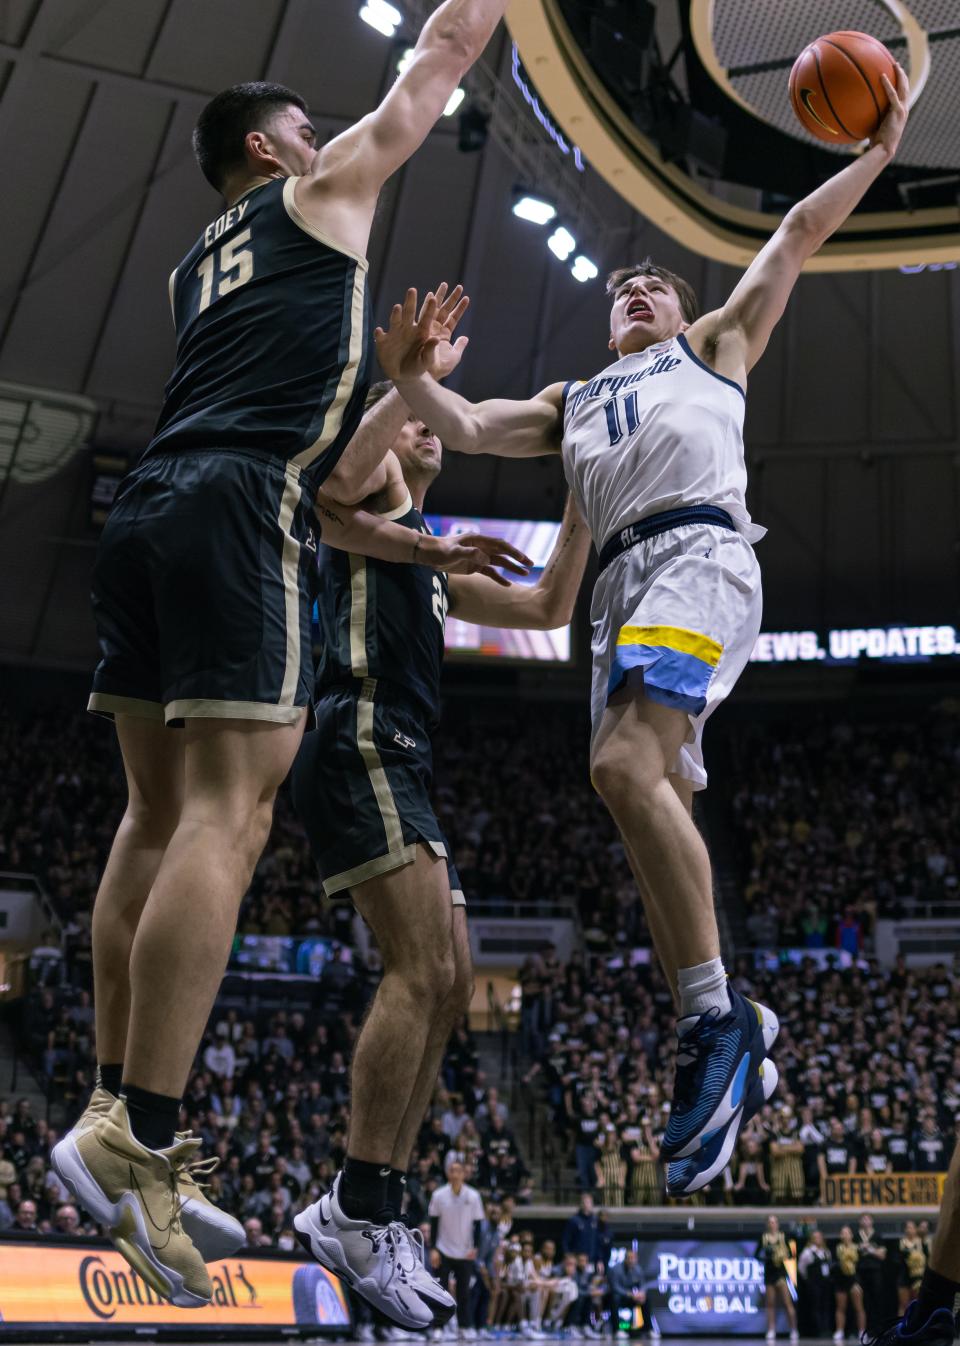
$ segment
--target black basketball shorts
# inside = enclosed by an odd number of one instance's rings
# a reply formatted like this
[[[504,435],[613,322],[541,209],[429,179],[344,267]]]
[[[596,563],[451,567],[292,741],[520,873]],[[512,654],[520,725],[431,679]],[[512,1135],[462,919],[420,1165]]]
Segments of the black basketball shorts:
[[[245,451],[219,450],[154,457],[143,462],[122,483],[100,540],[93,576],[93,608],[102,657],[94,675],[88,709],[108,715],[127,713],[175,724],[191,717],[230,718],[292,724],[298,720],[312,693],[311,572],[317,546],[311,524],[314,491],[294,465]]]
[[[324,695],[315,707],[316,727],[305,735],[291,773],[294,805],[309,838],[328,898],[355,885],[413,862],[418,842],[446,860],[453,906],[465,905],[464,894],[443,833],[431,804],[432,752],[429,734],[412,706],[378,696],[376,679],[368,678]]]

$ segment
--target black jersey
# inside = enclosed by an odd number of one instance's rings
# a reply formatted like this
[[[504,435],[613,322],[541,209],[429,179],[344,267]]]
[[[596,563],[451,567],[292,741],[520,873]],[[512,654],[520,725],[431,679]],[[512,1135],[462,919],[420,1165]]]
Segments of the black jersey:
[[[318,485],[330,474],[358,424],[369,382],[370,329],[365,260],[338,247],[304,219],[294,201],[295,178],[287,178],[253,188],[211,223],[170,277],[170,294],[177,336],[176,361],[148,455],[223,448],[246,449],[293,462]]]
[[[318,552],[318,612],[320,631],[320,648],[317,661],[316,694],[318,700],[326,689],[354,678],[373,678],[401,691],[415,702],[429,730],[439,721],[440,685],[448,596],[447,575],[425,565],[381,562],[320,545]],[[429,532],[421,514],[408,499],[407,508],[386,516],[413,530]]]

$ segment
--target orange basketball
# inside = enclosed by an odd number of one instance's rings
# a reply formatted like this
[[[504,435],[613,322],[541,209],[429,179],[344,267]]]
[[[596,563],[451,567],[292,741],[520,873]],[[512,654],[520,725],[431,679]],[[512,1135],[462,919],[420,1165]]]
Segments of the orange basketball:
[[[873,136],[890,105],[880,77],[884,72],[895,87],[896,81],[894,58],[880,41],[862,32],[838,31],[820,37],[806,47],[794,63],[789,80],[789,92],[794,112],[805,129],[821,140],[835,144],[854,143]]]

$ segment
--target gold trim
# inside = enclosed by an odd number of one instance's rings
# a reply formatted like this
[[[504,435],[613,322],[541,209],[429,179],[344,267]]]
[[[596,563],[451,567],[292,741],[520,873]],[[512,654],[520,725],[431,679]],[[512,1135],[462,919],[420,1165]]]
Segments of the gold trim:
[[[404,845],[402,826],[394,798],[374,740],[374,697],[377,680],[365,677],[357,703],[357,745],[368,774],[369,780],[377,802],[384,828],[388,851],[400,851]]]
[[[175,268],[171,273],[168,280],[168,293],[171,312],[175,328],[176,326],[175,301],[175,285],[177,276],[178,268]]]
[[[354,272],[350,313],[350,324],[347,360],[341,372],[340,380],[334,397],[324,416],[320,434],[314,442],[292,460],[299,468],[306,468],[318,458],[336,438],[342,428],[344,412],[355,390],[359,367],[364,355],[364,322],[365,270],[358,265]]]
[[[204,718],[250,720],[281,724],[295,724],[308,711],[306,706],[293,706],[287,707],[272,703],[194,698],[187,698],[167,703],[164,707],[165,720],[168,724],[172,719]]]
[[[405,866],[413,862],[416,855],[416,842],[397,850],[391,851],[323,881],[323,893],[329,898],[345,889]]]
[[[366,272],[370,263],[365,257],[332,238],[308,220],[297,205],[295,195],[296,185],[301,179],[297,177],[286,178],[282,194],[284,206],[289,216],[297,226],[320,243],[350,258]]]
[[[284,677],[278,704],[284,707],[293,706],[299,680],[301,665],[300,600],[299,578],[300,544],[291,531],[294,515],[301,496],[298,468],[288,462],[285,468],[285,482],[277,521],[283,536],[281,564],[284,592],[286,648]]]
[[[112,718],[117,714],[128,714],[132,716],[163,722],[164,718],[164,709],[161,703],[147,700],[92,691],[88,699],[87,708],[88,712],[104,715]]]
[[[408,490],[404,501],[400,506],[388,511],[376,511],[379,517],[389,521],[398,519],[410,511],[413,507],[412,497]]]
[[[743,236],[747,228],[771,235],[779,225],[780,217],[731,206],[710,194],[676,168],[662,163],[658,149],[638,131],[607,93],[575,45],[554,0],[511,0],[506,20],[527,69],[534,73],[539,93],[566,134],[579,145],[588,160],[614,190],[662,231],[700,255],[738,267],[750,264],[764,240]],[[907,263],[955,261],[960,249],[960,229],[955,208],[913,212],[908,219],[896,211],[869,217],[869,225],[877,231],[954,224],[955,231],[934,241],[908,234],[857,241],[844,240],[844,231],[862,232],[868,223],[863,217],[850,221],[804,266],[806,272],[834,272],[861,269],[891,269]]]
[[[351,670],[354,676],[366,678],[369,672],[366,648],[367,576],[366,557],[350,553],[348,557],[351,574],[351,599],[349,632],[350,646]]]
[[[459,907],[466,908],[467,905],[465,895],[462,889],[451,889],[451,903],[453,907]]]

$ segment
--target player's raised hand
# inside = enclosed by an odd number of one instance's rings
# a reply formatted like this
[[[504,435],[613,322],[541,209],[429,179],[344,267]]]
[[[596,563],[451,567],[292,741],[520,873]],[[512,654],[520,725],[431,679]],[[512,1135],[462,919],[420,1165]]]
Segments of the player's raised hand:
[[[414,287],[408,290],[403,303],[392,307],[389,329],[376,328],[374,335],[378,356],[385,374],[396,382],[405,378],[414,378],[425,372],[432,373],[431,363],[449,372],[458,363],[466,344],[464,337],[451,344],[450,336],[466,307],[461,286],[448,297],[443,284],[441,300],[435,292],[429,292],[418,310],[418,293]]]
[[[462,533],[440,537],[424,536],[417,546],[417,560],[434,568],[454,574],[484,574],[502,586],[509,587],[510,581],[500,573],[498,567],[522,576],[527,575],[533,564],[532,560],[517,548],[504,540],[477,533]]]
[[[907,121],[909,110],[909,83],[903,67],[896,63],[896,88],[885,74],[881,74],[881,81],[890,101],[890,106],[879,127],[870,141],[870,146],[881,145],[892,160],[895,155]]]
[[[432,322],[430,333],[422,349],[422,359],[425,370],[438,381],[442,381],[457,367],[469,341],[468,337],[461,337],[454,341],[453,335],[470,302],[460,284],[448,293],[448,284],[442,281],[434,296],[438,307]]]

